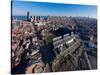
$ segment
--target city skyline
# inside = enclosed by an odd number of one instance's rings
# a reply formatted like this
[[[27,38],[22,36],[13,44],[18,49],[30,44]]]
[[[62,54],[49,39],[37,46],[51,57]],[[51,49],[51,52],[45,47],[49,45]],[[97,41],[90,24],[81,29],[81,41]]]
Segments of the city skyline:
[[[12,1],[12,16],[24,16],[28,13],[26,12],[29,11],[31,15],[38,15],[45,16],[43,15],[58,16],[77,16],[88,17],[97,18],[97,6],[93,5],[84,5],[70,4],[65,4],[57,3],[59,4],[55,3],[51,3],[39,2],[34,2],[20,1]]]

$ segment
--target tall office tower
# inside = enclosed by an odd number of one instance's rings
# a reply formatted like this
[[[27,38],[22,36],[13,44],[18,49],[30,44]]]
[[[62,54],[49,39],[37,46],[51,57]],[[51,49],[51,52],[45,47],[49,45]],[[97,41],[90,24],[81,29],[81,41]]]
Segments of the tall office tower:
[[[38,16],[36,16],[36,20],[38,20]]]
[[[38,16],[39,21],[40,20],[40,16]]]
[[[27,13],[27,21],[29,21],[29,10]]]
[[[32,16],[29,17],[32,18]]]
[[[33,17],[34,19],[35,21],[35,16]]]

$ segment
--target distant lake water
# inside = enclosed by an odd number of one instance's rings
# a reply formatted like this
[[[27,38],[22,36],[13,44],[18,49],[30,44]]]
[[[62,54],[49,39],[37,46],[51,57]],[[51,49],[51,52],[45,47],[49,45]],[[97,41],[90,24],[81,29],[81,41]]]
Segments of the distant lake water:
[[[27,20],[27,16],[12,16],[12,19],[23,20]]]
[[[23,20],[27,20],[27,16],[12,16],[12,19]],[[49,17],[47,16],[41,16],[41,18],[47,19]]]

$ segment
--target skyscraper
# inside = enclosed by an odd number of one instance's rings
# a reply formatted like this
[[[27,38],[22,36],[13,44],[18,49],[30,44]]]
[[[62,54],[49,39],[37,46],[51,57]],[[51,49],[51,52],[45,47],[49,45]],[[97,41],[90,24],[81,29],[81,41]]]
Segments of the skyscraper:
[[[40,16],[38,18],[40,21]]]
[[[35,17],[34,15],[34,19],[35,21]]]
[[[38,20],[38,16],[36,16],[36,20]]]
[[[27,21],[29,21],[29,10],[27,13]]]

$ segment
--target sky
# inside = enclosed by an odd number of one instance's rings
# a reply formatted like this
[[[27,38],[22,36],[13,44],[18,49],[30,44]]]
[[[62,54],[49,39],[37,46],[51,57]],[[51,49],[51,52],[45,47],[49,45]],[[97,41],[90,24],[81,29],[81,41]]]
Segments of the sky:
[[[55,16],[77,16],[88,17],[97,18],[97,6],[93,5],[84,5],[72,4],[68,4],[54,3],[49,3],[39,2],[35,2],[31,1],[33,2],[27,1],[19,1],[13,0],[12,3],[12,14],[13,16],[20,15],[22,16],[27,15],[27,11],[29,11],[31,16],[35,15],[39,15],[42,16],[43,15],[48,16],[46,15]]]

